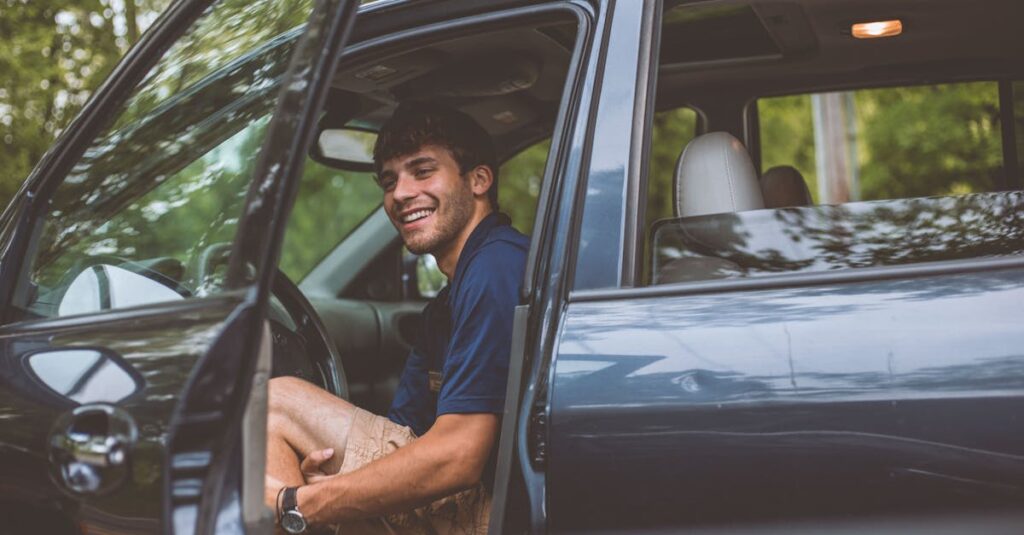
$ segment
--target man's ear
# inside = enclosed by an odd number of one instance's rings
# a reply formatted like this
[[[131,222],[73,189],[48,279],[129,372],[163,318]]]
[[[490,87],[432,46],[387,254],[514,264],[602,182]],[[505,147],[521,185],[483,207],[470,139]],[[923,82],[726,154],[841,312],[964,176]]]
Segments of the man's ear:
[[[473,193],[477,196],[486,196],[489,189],[494,184],[494,177],[493,172],[489,166],[485,165],[479,165],[470,171],[470,180]]]

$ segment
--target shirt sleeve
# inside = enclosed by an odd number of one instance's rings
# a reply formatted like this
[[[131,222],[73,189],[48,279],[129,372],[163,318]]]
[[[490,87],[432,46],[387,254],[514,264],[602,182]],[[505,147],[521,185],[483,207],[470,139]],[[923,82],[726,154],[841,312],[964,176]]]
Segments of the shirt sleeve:
[[[471,260],[451,299],[452,328],[438,401],[437,415],[453,413],[499,413],[503,412],[508,372],[514,312],[525,267],[525,251],[516,245],[505,241],[495,241],[481,247]]]

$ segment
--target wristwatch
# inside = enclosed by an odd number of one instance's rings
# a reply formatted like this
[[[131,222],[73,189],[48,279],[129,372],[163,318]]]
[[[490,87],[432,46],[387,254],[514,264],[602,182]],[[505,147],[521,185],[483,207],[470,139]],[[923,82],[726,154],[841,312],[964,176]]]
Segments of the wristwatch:
[[[297,501],[297,487],[286,487],[283,492],[283,497],[281,503],[281,512],[280,523],[282,528],[289,534],[301,534],[307,532],[308,523],[298,508]]]

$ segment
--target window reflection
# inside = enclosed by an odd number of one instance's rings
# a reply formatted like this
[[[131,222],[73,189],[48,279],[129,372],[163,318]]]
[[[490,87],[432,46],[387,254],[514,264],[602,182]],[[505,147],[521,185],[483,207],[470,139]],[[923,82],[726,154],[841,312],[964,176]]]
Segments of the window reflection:
[[[222,264],[237,229],[248,186],[293,43],[310,12],[312,0],[260,1],[223,0],[215,3],[161,59],[114,118],[112,126],[93,143],[54,194],[29,276],[26,301],[18,305],[32,317],[57,316],[60,297],[78,272],[91,264],[138,264],[178,283],[186,296],[199,296],[219,292],[223,287]]]
[[[851,203],[835,206],[821,206],[729,213],[661,221],[655,228],[654,281],[662,283],[767,275],[788,272],[806,272],[1015,255],[1024,254],[1024,192],[1002,192],[987,194]]]
[[[32,371],[45,385],[58,394],[80,404],[101,402],[116,403],[132,395],[139,388],[135,378],[110,357],[94,350],[58,350],[34,354],[29,357],[28,364]]]

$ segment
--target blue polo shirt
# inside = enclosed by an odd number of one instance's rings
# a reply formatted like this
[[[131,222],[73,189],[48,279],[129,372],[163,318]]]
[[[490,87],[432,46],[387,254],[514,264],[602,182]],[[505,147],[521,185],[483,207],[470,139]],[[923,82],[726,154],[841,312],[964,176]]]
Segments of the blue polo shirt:
[[[427,306],[423,313],[421,331],[407,360],[388,418],[399,424],[408,426],[419,436],[423,435],[441,414],[464,413],[503,413],[510,354],[514,308],[518,303],[530,239],[511,227],[508,217],[503,214],[492,213],[483,219],[473,231],[460,254],[453,279]]]

